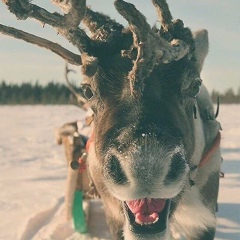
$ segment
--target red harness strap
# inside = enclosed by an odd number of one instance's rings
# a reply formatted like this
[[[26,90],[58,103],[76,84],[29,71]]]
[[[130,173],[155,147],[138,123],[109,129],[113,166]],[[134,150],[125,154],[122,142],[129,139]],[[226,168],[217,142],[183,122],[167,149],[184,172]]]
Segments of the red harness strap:
[[[79,164],[79,172],[82,173],[87,169],[86,161],[87,157],[87,153],[89,152],[90,145],[94,140],[94,133],[92,133],[90,138],[87,140],[86,147],[86,153],[82,153],[84,154],[79,158],[78,162]]]
[[[78,161],[79,163],[79,172],[82,173],[87,169],[86,160],[82,157],[80,157]]]
[[[200,162],[198,165],[199,168],[203,167],[203,165],[205,165],[210,159],[220,145],[221,139],[221,134],[219,131],[213,143],[209,149],[204,153]]]
[[[91,144],[94,140],[94,132],[92,132],[92,133],[86,144],[86,151],[89,152],[89,149]]]

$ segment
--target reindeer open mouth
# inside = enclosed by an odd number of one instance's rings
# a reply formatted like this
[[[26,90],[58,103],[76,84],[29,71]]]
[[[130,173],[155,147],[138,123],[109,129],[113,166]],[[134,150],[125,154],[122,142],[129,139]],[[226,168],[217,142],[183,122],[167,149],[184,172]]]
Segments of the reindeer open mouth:
[[[133,200],[124,202],[124,211],[127,218],[129,222],[130,226],[129,226],[131,231],[138,234],[152,234],[164,232],[166,228],[168,220],[170,204],[171,204],[171,200],[164,199],[145,198],[141,199]]]

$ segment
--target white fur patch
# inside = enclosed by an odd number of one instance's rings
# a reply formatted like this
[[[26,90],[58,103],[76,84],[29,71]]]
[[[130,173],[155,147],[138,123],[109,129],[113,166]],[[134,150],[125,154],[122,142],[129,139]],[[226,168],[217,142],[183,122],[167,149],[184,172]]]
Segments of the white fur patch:
[[[212,213],[203,205],[199,191],[196,187],[192,187],[192,188],[186,191],[182,199],[173,215],[172,220],[170,224],[171,226],[172,234],[177,233],[183,233],[183,235],[190,235],[195,236],[198,231],[206,230],[209,228],[215,228],[216,224],[216,219],[213,213]]]
[[[151,234],[152,235],[146,234],[141,234],[141,235],[133,233],[133,232],[129,230],[129,226],[126,224],[124,228],[124,239],[127,240],[169,240],[170,234],[168,228],[163,232],[165,233]]]

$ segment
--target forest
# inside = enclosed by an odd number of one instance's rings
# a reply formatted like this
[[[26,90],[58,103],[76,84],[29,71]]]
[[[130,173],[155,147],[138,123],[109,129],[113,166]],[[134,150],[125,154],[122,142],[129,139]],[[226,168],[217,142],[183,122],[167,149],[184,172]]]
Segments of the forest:
[[[50,82],[46,85],[41,85],[37,82],[33,84],[29,83],[13,84],[9,84],[4,81],[0,82],[0,105],[22,105],[41,104],[45,105],[50,104],[52,105],[75,104],[77,103],[75,97],[74,98],[67,86],[63,84],[52,82]],[[75,90],[80,91],[80,88]]]
[[[46,85],[41,85],[37,82],[33,83],[9,84],[4,81],[0,81],[0,105],[20,105],[37,104],[41,104],[45,105],[50,104],[60,105],[67,104],[77,104],[76,100],[69,90],[66,85],[54,82],[50,82]],[[223,93],[213,90],[211,94],[212,99],[215,104],[219,96],[220,100],[220,103],[232,104],[236,103],[240,103],[240,88],[239,86],[237,93],[231,88],[228,89]],[[79,92],[81,91],[80,88],[74,88]]]

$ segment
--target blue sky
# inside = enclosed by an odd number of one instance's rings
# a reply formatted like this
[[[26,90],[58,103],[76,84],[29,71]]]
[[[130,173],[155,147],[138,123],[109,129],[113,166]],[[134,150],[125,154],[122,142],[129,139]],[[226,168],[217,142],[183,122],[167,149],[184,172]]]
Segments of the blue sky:
[[[209,33],[210,50],[205,62],[202,74],[202,78],[205,84],[210,90],[215,89],[222,92],[231,87],[236,91],[240,86],[240,0],[200,0],[196,1],[192,0],[168,0],[173,17],[182,19],[186,25],[193,31],[203,28],[207,29]],[[45,84],[50,81],[64,82],[64,61],[59,57],[49,51],[27,43],[4,36],[0,34],[0,80],[17,83],[30,81],[35,82],[37,79],[40,83]],[[8,12],[4,4],[0,1],[0,23],[18,28],[59,43],[74,52],[78,53],[77,50],[60,36],[49,26],[42,27],[39,23],[33,20],[17,21],[14,15]],[[123,24],[127,25],[126,21],[115,11],[113,4],[113,0],[88,0],[87,3],[94,10],[106,13]],[[134,3],[139,10],[146,16],[150,25],[153,25],[157,19],[157,15],[151,1],[129,0],[129,2]],[[51,11],[59,11],[56,7],[51,4],[49,0],[35,0],[34,3],[43,7]],[[72,67],[77,70],[78,74],[71,77],[77,82],[81,82],[80,67]]]

